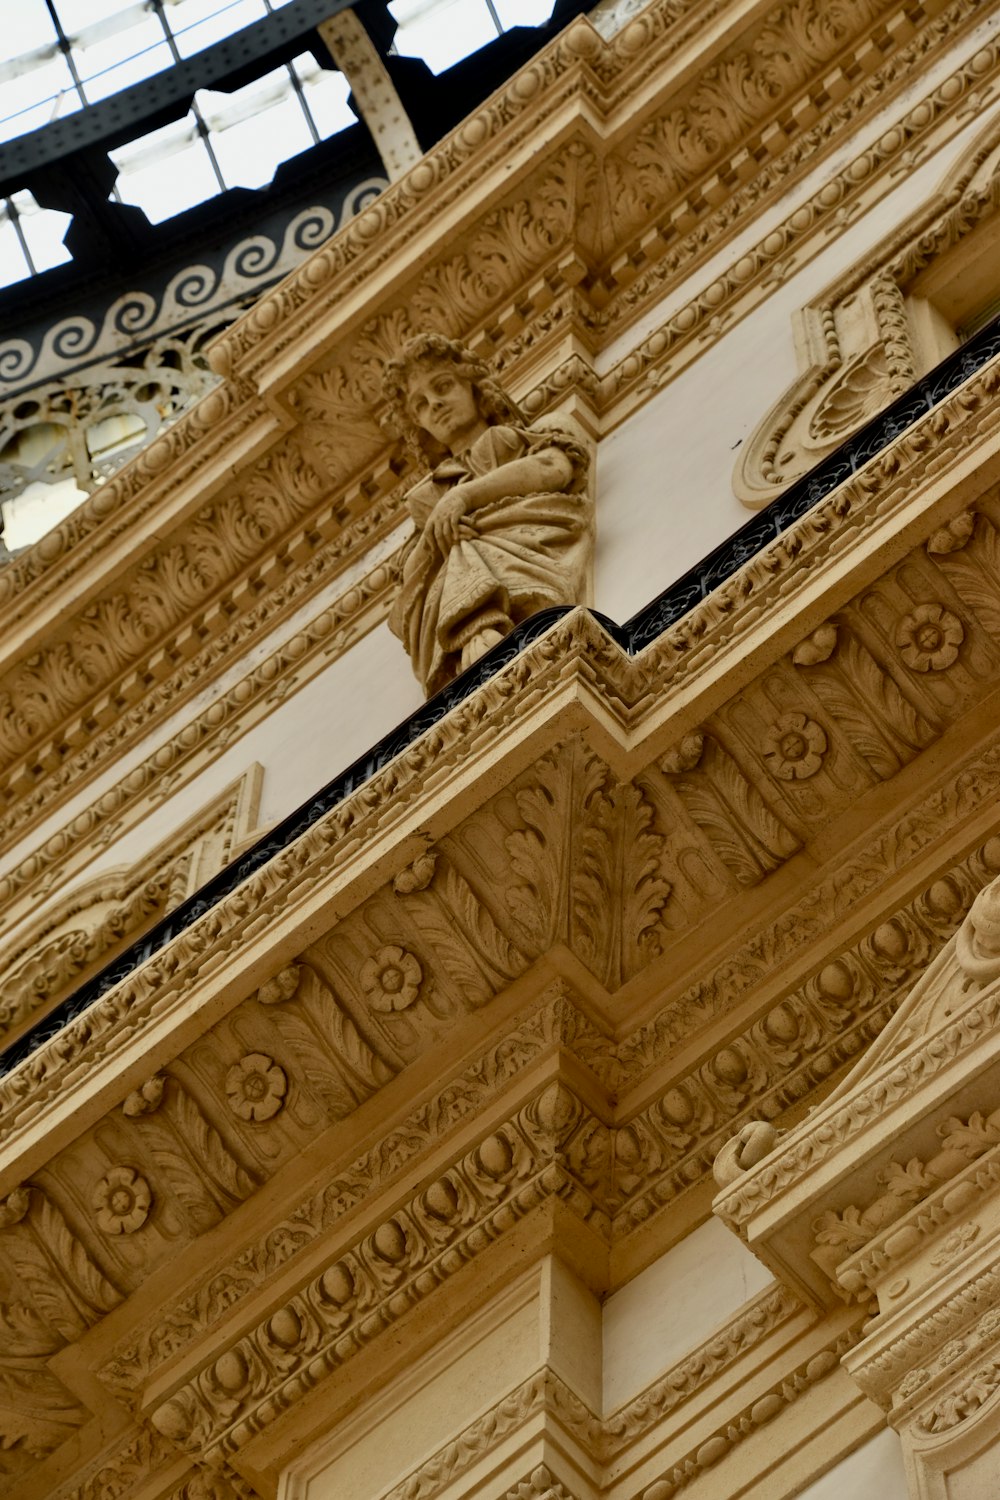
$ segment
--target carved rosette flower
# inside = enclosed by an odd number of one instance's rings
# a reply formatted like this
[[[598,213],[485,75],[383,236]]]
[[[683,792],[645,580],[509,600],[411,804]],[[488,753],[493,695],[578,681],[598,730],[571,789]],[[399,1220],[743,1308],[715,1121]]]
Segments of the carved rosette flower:
[[[416,1000],[423,975],[421,966],[416,956],[399,946],[391,945],[380,949],[363,964],[360,973],[360,983],[374,1010],[387,1013],[406,1009]]]
[[[228,1070],[225,1087],[229,1107],[240,1119],[257,1122],[268,1120],[277,1114],[282,1107],[287,1090],[287,1076],[283,1069],[268,1056],[258,1053],[250,1053]]]
[[[964,639],[964,629],[960,620],[940,604],[922,604],[899,623],[896,633],[896,643],[905,664],[913,670],[923,673],[945,670],[957,660],[959,647]]]
[[[98,1227],[107,1235],[130,1234],[138,1230],[147,1220],[152,1203],[152,1194],[148,1182],[133,1167],[121,1166],[113,1168],[97,1184],[92,1195],[92,1202]]]
[[[15,1189],[6,1196],[0,1200],[0,1229],[9,1227],[23,1220],[28,1210],[30,1202],[28,1188],[22,1186]]]
[[[793,712],[779,718],[769,732],[764,758],[773,774],[783,781],[808,779],[819,770],[828,744],[826,734],[820,725],[800,712]]]
[[[156,1112],[161,1104],[165,1086],[165,1079],[159,1075],[154,1075],[135,1090],[130,1093],[122,1104],[123,1112],[129,1119]]]

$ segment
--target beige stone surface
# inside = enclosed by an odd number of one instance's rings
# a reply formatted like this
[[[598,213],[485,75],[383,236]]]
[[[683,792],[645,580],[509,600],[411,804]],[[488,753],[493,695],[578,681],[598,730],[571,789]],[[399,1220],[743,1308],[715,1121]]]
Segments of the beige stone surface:
[[[693,1348],[704,1342],[757,1294],[773,1284],[768,1271],[712,1219],[697,1228],[606,1300],[603,1306],[603,1410],[607,1415],[634,1397]]]
[[[995,1484],[996,1050],[1000,627],[1000,374],[986,366],[631,659],[583,607],[573,611],[0,1081],[0,1483],[13,1500],[624,1500],[792,1500],[854,1490],[901,1498],[900,1454],[913,1500],[975,1500]],[[995,5],[845,0],[834,18],[812,5],[654,0],[606,38],[580,20],[219,342],[219,390],[0,577],[0,933],[41,971],[54,917],[112,878],[202,848],[201,872],[293,808],[419,703],[406,655],[387,624],[420,477],[384,427],[383,372],[411,335],[440,329],[489,366],[524,417],[456,440],[572,430],[596,468],[595,604],[624,618],[737,524],[731,451],[796,377],[792,314],[905,252],[922,209],[948,219],[915,284],[910,344],[926,354],[938,332],[931,295],[953,300],[956,264],[992,230],[994,165],[934,205],[933,190],[996,118]],[[204,814],[256,764],[254,795]],[[842,347],[870,329],[840,303]],[[509,467],[564,448],[543,438]],[[714,1219],[712,1162],[726,1149]]]

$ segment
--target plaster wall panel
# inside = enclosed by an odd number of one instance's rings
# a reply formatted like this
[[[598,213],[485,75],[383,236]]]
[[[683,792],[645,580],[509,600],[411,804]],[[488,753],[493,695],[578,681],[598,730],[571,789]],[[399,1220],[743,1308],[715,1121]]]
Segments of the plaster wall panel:
[[[908,1500],[909,1492],[907,1486],[901,1445],[895,1431],[885,1430],[843,1459],[821,1477],[799,1493],[797,1500],[845,1500],[849,1497],[871,1497],[876,1500]]]
[[[606,1301],[603,1309],[604,1413],[618,1409],[697,1345],[773,1279],[763,1265],[714,1219],[699,1227]]]
[[[596,607],[621,623],[743,525],[750,514],[734,495],[732,477],[738,448],[800,371],[794,336],[795,314],[933,195],[946,171],[982,128],[985,116],[977,118],[943,149],[909,174],[866,215],[834,233],[829,244],[742,320],[711,343],[708,349],[600,444],[597,459]],[[736,262],[745,247],[737,240],[717,259],[660,307],[654,326],[658,326],[713,280],[713,271]],[[808,195],[803,192],[783,201],[785,215]],[[763,227],[756,221],[751,243],[760,243]]]
[[[277,704],[271,713],[117,845],[117,857],[134,857],[149,840],[161,837],[164,828],[226,784],[241,766],[256,759],[264,768],[260,821],[264,828],[282,818],[374,744],[423,701],[407,660],[387,626],[382,623],[295,695]]]

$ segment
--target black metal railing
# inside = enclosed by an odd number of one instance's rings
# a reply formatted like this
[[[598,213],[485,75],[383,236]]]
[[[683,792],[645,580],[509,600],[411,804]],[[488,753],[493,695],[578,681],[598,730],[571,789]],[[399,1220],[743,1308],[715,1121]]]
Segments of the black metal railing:
[[[392,760],[571,610],[569,606],[542,610],[519,627],[264,836],[0,1053],[0,1075],[8,1073],[82,1012],[211,909]],[[946,397],[1000,352],[1000,322],[998,318],[955,352],[708,555],[622,626],[591,610],[593,616],[627,654],[638,653]]]

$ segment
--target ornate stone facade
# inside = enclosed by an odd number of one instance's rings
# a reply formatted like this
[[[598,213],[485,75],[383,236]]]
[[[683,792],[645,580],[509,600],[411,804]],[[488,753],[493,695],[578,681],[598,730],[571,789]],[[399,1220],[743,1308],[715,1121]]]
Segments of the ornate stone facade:
[[[986,1500],[999,1365],[993,1242],[1000,1112],[994,1065],[1000,765],[1000,367],[990,358],[910,413],[881,449],[855,456],[786,526],[726,540],[740,519],[733,496],[688,488],[692,466],[732,471],[731,411],[720,370],[748,391],[744,475],[766,487],[822,454],[925,369],[915,352],[992,222],[999,54],[980,5],[752,5],[658,0],[603,6],[565,33],[224,334],[210,352],[215,389],[0,576],[0,924],[8,957],[0,998],[12,1063],[0,1076],[0,1475],[12,1500],[433,1500],[806,1499],[819,1475],[889,1453],[883,1500],[912,1496]],[[411,416],[480,479],[505,463],[472,460],[477,442],[514,432],[509,464],[549,464],[516,495],[580,504],[581,590],[524,637],[483,619],[419,676],[446,696],[423,706],[386,621],[423,617],[411,527],[460,529],[496,498],[447,514],[452,472],[426,483],[385,421],[399,350],[433,328],[462,345],[455,367],[497,371],[516,421],[459,389],[483,430],[453,444],[435,415]],[[612,586],[652,553],[664,587],[683,573],[685,536],[708,516],[718,547],[680,607],[641,640],[600,614]],[[823,378],[783,399],[792,366],[767,363],[795,307],[816,307],[829,339]],[[662,490],[633,496],[624,484],[653,449]],[[492,629],[510,649],[485,660],[463,646]],[[678,414],[691,439],[683,451],[662,437]],[[693,396],[703,378],[718,386],[711,410]]]

